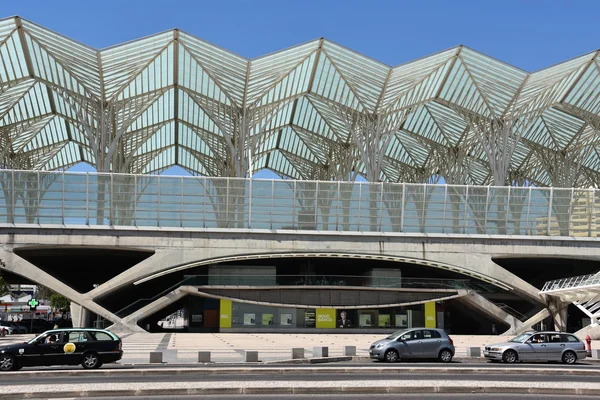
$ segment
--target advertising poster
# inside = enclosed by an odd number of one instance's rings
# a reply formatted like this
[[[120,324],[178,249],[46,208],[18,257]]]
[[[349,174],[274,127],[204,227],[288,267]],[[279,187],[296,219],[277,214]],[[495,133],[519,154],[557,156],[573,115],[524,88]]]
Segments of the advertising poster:
[[[192,314],[191,317],[191,322],[198,323],[202,323],[203,321],[203,315],[201,314]]]
[[[280,314],[280,325],[284,326],[288,326],[292,325],[292,314],[286,313],[282,314]]]
[[[273,314],[262,314],[262,325],[273,325]]]
[[[406,314],[396,314],[395,317],[395,326],[400,328],[404,328],[408,327],[408,319]]]
[[[361,327],[370,327],[372,322],[371,319],[371,315],[369,314],[360,314],[359,317],[359,323]]]
[[[387,314],[379,314],[378,319],[378,326],[381,327],[389,327],[391,324],[391,315]]]
[[[425,304],[425,327],[428,328],[436,328],[436,303],[434,302],[428,302],[426,303]]]
[[[316,328],[322,328],[320,329],[329,328],[336,328],[336,320],[335,309],[329,308],[317,308],[316,311]]]
[[[220,315],[219,322],[220,320],[219,326],[222,328],[232,328],[232,300],[226,300],[222,299],[220,302]]]
[[[316,321],[316,314],[314,310],[309,310],[305,311],[305,326],[308,327],[315,327]]]
[[[255,320],[255,314],[253,313],[245,313],[244,316],[244,325],[254,325],[256,321]]]

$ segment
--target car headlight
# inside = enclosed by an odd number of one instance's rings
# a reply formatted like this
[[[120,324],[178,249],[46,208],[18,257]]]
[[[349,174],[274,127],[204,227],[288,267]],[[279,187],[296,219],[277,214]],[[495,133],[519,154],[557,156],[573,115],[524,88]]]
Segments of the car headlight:
[[[500,347],[493,347],[492,346],[491,351],[500,351],[503,349]]]
[[[381,348],[385,345],[381,343],[380,343],[376,345],[376,348]]]

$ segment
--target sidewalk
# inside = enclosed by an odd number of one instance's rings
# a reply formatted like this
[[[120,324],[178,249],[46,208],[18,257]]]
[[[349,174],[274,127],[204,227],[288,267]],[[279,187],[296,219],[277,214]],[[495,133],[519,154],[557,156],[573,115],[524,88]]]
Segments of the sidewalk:
[[[218,363],[235,363],[244,361],[244,351],[258,351],[259,359],[264,362],[271,362],[291,359],[291,348],[304,348],[305,358],[311,358],[313,354],[313,347],[328,347],[330,357],[343,357],[343,346],[356,346],[356,356],[368,358],[368,349],[372,343],[386,335],[370,334],[293,334],[219,333],[215,334],[201,333],[139,333],[124,337],[123,342],[124,357],[121,363],[148,363],[150,351],[163,351],[163,361],[169,363],[197,363],[197,351],[211,351],[211,361]],[[451,335],[456,349],[455,358],[466,358],[466,347],[478,347],[482,349],[487,345],[507,341],[512,336],[499,336]],[[592,343],[592,348],[600,347],[600,341]]]

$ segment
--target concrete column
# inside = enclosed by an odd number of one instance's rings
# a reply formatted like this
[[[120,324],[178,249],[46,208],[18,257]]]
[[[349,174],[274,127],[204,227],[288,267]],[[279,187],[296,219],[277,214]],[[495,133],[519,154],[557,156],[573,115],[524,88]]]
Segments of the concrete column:
[[[562,331],[566,331],[567,327],[567,317],[568,303],[562,301],[559,297],[553,296],[547,296],[547,307],[553,319],[554,324],[556,330]]]
[[[84,328],[86,327],[90,327],[90,312],[85,308],[79,304],[71,302],[70,310],[71,314],[73,327],[80,327]]]

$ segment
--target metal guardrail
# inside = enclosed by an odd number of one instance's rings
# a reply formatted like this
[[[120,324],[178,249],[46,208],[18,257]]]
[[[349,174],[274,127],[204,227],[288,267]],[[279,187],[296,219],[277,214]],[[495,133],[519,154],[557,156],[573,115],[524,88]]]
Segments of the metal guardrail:
[[[595,285],[600,285],[600,272],[588,275],[578,276],[560,279],[546,282],[543,287],[541,291],[542,293],[565,289],[590,286]]]
[[[212,228],[239,229],[277,229],[355,232],[387,232],[597,237],[596,216],[600,217],[600,197],[595,189],[575,189],[379,183],[245,179],[241,178],[187,177],[90,173],[0,170],[0,225],[7,226],[81,226],[93,228],[97,226],[200,229]]]
[[[482,290],[476,283],[466,279],[407,278],[388,276],[390,277],[346,275],[254,275],[194,275],[186,276],[182,284],[194,286],[220,285],[243,286],[342,286],[388,288],[448,289]]]
[[[527,316],[510,306],[504,303],[495,303],[497,306],[509,314],[513,316],[522,322],[526,321],[528,318]]]
[[[136,311],[149,304],[170,292],[184,285],[190,284],[191,279],[186,276],[183,280],[173,285],[157,294],[152,297],[146,298],[142,298],[138,299],[132,303],[117,311],[114,313],[119,317],[124,317],[131,314]]]

